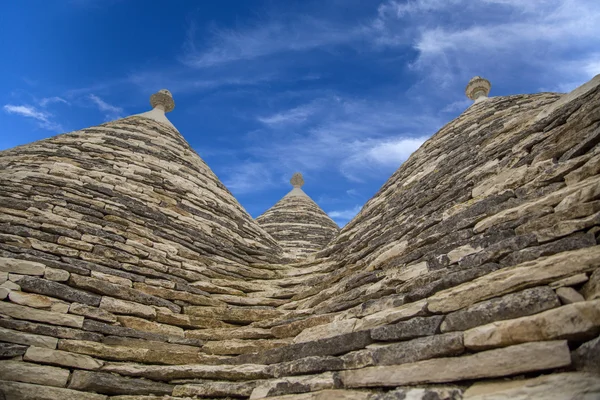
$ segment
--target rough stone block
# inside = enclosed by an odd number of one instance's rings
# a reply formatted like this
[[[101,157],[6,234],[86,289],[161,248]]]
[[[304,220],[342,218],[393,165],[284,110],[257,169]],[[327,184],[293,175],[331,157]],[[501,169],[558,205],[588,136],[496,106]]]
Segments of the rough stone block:
[[[600,336],[583,344],[576,350],[572,354],[573,366],[578,370],[580,370],[600,374]]]
[[[33,345],[52,349],[56,348],[58,341],[59,340],[53,337],[31,334],[3,328],[0,328],[0,341],[11,343],[26,345]]]
[[[68,389],[17,382],[0,381],[0,393],[3,393],[7,400],[66,400],[107,400],[107,396],[99,394],[82,392]]]
[[[4,359],[16,357],[21,356],[25,353],[28,348],[27,346],[10,343],[4,343],[0,342],[0,359]],[[1,335],[0,340],[2,340]]]
[[[117,317],[111,313],[100,308],[92,307],[88,306],[84,304],[76,303],[72,303],[69,308],[69,313],[86,317],[106,322],[113,323],[117,321]]]
[[[501,320],[511,319],[538,313],[561,305],[554,291],[546,286],[540,286],[477,303],[462,310],[456,311],[447,315],[441,326],[441,332],[456,331],[463,331],[478,326]]]
[[[171,395],[174,386],[164,383],[140,379],[134,379],[108,373],[99,372],[81,371],[77,370],[73,372],[69,385],[69,389],[91,391],[104,394],[120,394],[143,395],[155,394],[156,395]]]
[[[472,349],[483,349],[513,345],[514,344],[534,341],[563,339],[576,340],[590,339],[600,332],[600,299],[595,301],[574,303],[533,315],[510,320],[496,322],[471,329],[464,333],[464,339],[465,347]]]
[[[105,296],[103,296],[100,303],[100,308],[118,314],[122,314],[142,317],[152,319],[156,318],[156,311],[153,307],[133,302],[128,301]]]
[[[0,379],[3,380],[30,383],[58,387],[65,387],[69,378],[70,373],[69,370],[55,367],[38,365],[24,362],[3,360],[0,364]]]
[[[76,302],[86,304],[92,306],[98,306],[100,303],[101,296],[76,289],[64,284],[34,277],[25,277],[19,280],[19,284],[24,291],[45,295],[72,302]]]
[[[24,275],[43,276],[45,271],[46,266],[43,264],[26,260],[6,258],[0,257],[0,271],[10,273],[15,273]]]
[[[408,363],[434,358],[458,355],[464,352],[463,337],[462,332],[429,336],[389,345],[370,350],[372,355],[374,365],[392,365]]]
[[[7,315],[13,318],[35,321],[44,322],[54,325],[60,325],[81,328],[83,324],[84,317],[41,310],[15,304],[11,304],[6,302],[0,302],[0,313]]]
[[[45,273],[44,274],[44,278],[51,281],[61,282],[65,282],[69,280],[70,274],[69,272],[61,269],[46,267]]]
[[[567,341],[549,341],[516,345],[501,349],[487,351],[467,356],[447,358],[441,358],[394,366],[378,366],[340,372],[340,377],[345,387],[351,388],[366,387],[392,387],[425,383],[439,383],[475,379],[500,377],[535,371],[564,367],[571,363]]]
[[[578,302],[585,301],[584,297],[574,289],[570,287],[562,287],[557,289],[556,288],[556,293],[559,298],[563,304],[570,304]]]
[[[372,339],[377,340],[387,341],[406,340],[418,337],[433,335],[438,332],[444,316],[434,316],[430,317],[417,317],[391,325],[382,326],[374,329],[371,332]]]
[[[76,354],[64,351],[54,350],[32,346],[27,349],[23,360],[43,364],[48,364],[87,370],[94,370],[100,368],[104,363],[86,355]]]

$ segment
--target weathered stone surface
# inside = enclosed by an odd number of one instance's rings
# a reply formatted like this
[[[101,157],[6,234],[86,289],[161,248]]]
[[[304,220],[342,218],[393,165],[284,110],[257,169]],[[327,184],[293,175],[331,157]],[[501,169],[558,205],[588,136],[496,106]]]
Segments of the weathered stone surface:
[[[69,308],[69,313],[103,321],[112,323],[117,321],[117,317],[109,312],[106,311],[100,308],[92,307],[83,304],[77,303],[72,303]]]
[[[560,306],[558,299],[553,290],[546,286],[535,287],[478,303],[464,309],[450,313],[445,318],[441,326],[441,332],[458,331],[462,331],[492,322],[496,321],[516,318],[537,313]]]
[[[260,399],[274,396],[297,393],[311,392],[326,389],[332,389],[336,387],[336,381],[332,373],[323,373],[325,374],[318,375],[295,377],[290,377],[272,380],[266,382],[257,386],[253,391],[249,399]]]
[[[167,381],[190,378],[217,380],[248,380],[269,378],[273,376],[267,370],[267,366],[249,364],[232,366],[230,365],[200,365],[162,366],[157,366],[138,364],[114,363],[107,363],[101,371],[117,373],[124,376],[141,377],[154,380]]]
[[[340,377],[345,387],[365,387],[409,385],[423,383],[436,383],[457,381],[471,379],[498,377],[567,366],[571,361],[568,347],[566,341],[551,341],[547,342],[528,343],[495,350],[487,351],[467,356],[448,358],[441,358],[394,366],[378,366],[340,372]]]
[[[33,384],[16,382],[0,381],[0,392],[4,395],[7,400],[29,400],[33,399],[38,400],[107,400],[107,396],[99,394],[82,392],[68,389],[44,386]]]
[[[43,276],[45,271],[46,265],[39,263],[25,260],[17,259],[12,259],[0,257],[0,271],[4,272],[13,273],[24,275]]]
[[[123,346],[110,346],[95,342],[90,341],[62,339],[58,343],[58,349],[63,351],[87,355],[107,360],[130,361],[143,361],[149,349],[127,347]]]
[[[428,309],[433,312],[450,312],[493,297],[529,287],[540,285],[575,274],[592,270],[600,267],[600,245],[589,248],[565,252],[552,256],[541,258],[537,260],[498,270],[475,280],[435,294],[428,299]]]
[[[378,365],[392,365],[408,363],[434,358],[459,355],[464,351],[463,338],[462,332],[430,336],[416,339],[405,342],[398,343],[370,350],[372,354],[373,364]]]
[[[324,390],[308,393],[296,394],[268,397],[272,400],[328,400],[332,399],[341,400],[371,400],[372,392],[368,392],[355,390],[333,389]]]
[[[61,269],[57,269],[48,267],[46,267],[44,274],[44,278],[51,281],[61,282],[65,282],[69,280],[70,274],[69,272]]]
[[[439,328],[444,318],[443,316],[434,316],[430,317],[416,317],[409,320],[397,323],[393,325],[388,325],[376,328],[371,331],[371,337],[375,340],[389,341],[406,340],[418,337],[433,335],[439,331]]]
[[[101,297],[95,294],[72,288],[68,285],[33,277],[25,277],[19,280],[19,284],[24,291],[45,295],[72,302],[76,302],[86,304],[92,306],[98,306],[100,302]]]
[[[118,316],[118,321],[125,327],[148,332],[165,335],[171,336],[184,337],[184,330],[178,327],[158,323],[145,320],[141,318],[126,316]]]
[[[371,395],[367,400],[446,400],[463,400],[463,389],[456,387],[450,386],[448,387],[438,387],[416,388],[400,388],[384,393]]]
[[[87,290],[104,295],[144,304],[170,308],[174,312],[180,312],[182,308],[171,302],[158,297],[146,294],[134,289],[120,285],[109,283],[98,279],[75,274],[71,274],[69,282],[73,286]]]
[[[99,341],[103,337],[100,335],[92,332],[88,332],[76,329],[53,325],[49,325],[14,319],[0,319],[0,326],[6,328],[34,334],[52,337],[74,339]],[[87,321],[84,321],[84,326],[85,324]]]
[[[16,291],[12,291],[8,296],[11,302],[21,305],[36,308],[47,309],[48,311],[52,311],[60,313],[66,313],[69,309],[69,303],[46,296]]]
[[[100,302],[99,307],[104,310],[118,314],[132,315],[152,319],[156,318],[156,310],[150,306],[144,305],[137,303],[105,296],[103,296]]]
[[[570,304],[578,302],[585,301],[584,297],[574,289],[570,287],[562,287],[557,289],[556,288],[556,293],[559,298],[563,304]]]
[[[227,308],[221,307],[210,307],[190,306],[184,308],[184,312],[193,316],[221,320],[226,322],[241,323],[249,323],[282,316],[283,312],[272,309],[251,309],[239,307],[231,307]]]
[[[91,357],[85,355],[75,354],[66,351],[54,350],[32,346],[27,349],[24,358],[25,361],[35,362],[43,364],[48,364],[87,370],[94,370],[100,368],[103,364],[103,362],[96,360]]]
[[[102,322],[89,319],[86,319],[82,328],[88,331],[101,333],[105,335],[111,335],[128,337],[162,341],[167,341],[168,339],[166,335],[126,327],[118,325],[109,324]]]
[[[355,331],[369,329],[379,326],[392,323],[427,314],[427,302],[424,300],[420,300],[397,307],[386,309],[364,317],[356,322]]]
[[[257,384],[254,382],[205,382],[207,383],[176,385],[173,391],[173,396],[199,396],[203,398],[208,397],[236,397],[248,398]]]
[[[357,323],[357,319],[352,318],[349,319],[334,321],[328,324],[315,326],[304,330],[294,338],[294,343],[309,342],[315,340],[323,339],[353,332]]]
[[[267,370],[274,376],[277,377],[296,375],[313,374],[322,372],[339,370],[343,369],[343,362],[340,358],[327,356],[324,357],[314,356],[269,366]]]
[[[575,399],[592,399],[600,397],[600,378],[596,375],[571,372],[565,373],[545,375],[536,378],[486,383],[477,383],[465,391],[463,400],[518,400],[539,399],[552,400]]]
[[[130,394],[134,395],[138,394],[142,395],[146,394],[169,395],[172,393],[174,386],[168,384],[139,379],[127,378],[112,374],[100,372],[80,371],[78,370],[73,372],[68,388],[76,390],[91,391],[104,394]]]
[[[11,329],[0,328],[0,341],[11,343],[27,345],[33,345],[53,349],[57,347],[58,339],[51,337],[20,332],[21,331],[9,330]]]
[[[578,370],[596,373],[600,373],[600,336],[583,344],[576,350],[572,354],[573,366]]]
[[[68,370],[60,368],[48,366],[43,366],[30,363],[15,361],[9,361],[5,360],[0,363],[0,379],[3,380],[30,383],[58,387],[65,387],[70,374]]]
[[[21,345],[9,343],[0,343],[0,359],[12,358],[15,357],[24,355],[28,347]],[[1,335],[0,340],[2,340]]]
[[[239,339],[257,339],[274,338],[270,330],[260,328],[246,327],[239,328],[225,329],[220,328],[216,329],[210,329],[188,330],[185,332],[185,336],[189,338],[194,338],[206,340],[216,340]]]
[[[552,282],[549,286],[554,289],[562,287],[569,287],[578,285],[584,283],[588,281],[588,276],[584,273],[580,273],[582,274],[577,274],[563,279]]]
[[[332,322],[335,316],[332,314],[324,314],[322,315],[317,315],[306,318],[296,321],[285,324],[272,327],[271,331],[274,336],[278,338],[292,337],[300,334],[304,330],[316,326],[326,324]]]
[[[331,338],[304,343],[300,343],[286,346],[265,351],[258,354],[250,354],[239,356],[231,362],[238,364],[252,363],[263,364],[274,364],[312,356],[319,356],[338,355],[346,353],[350,351],[361,349],[372,343],[369,331],[360,331]]]
[[[600,331],[600,299],[595,301],[574,303],[533,315],[510,320],[496,322],[471,329],[465,332],[464,337],[465,348],[473,349],[483,349],[506,346],[514,344],[533,341],[562,339],[577,340],[584,340],[596,336]]]
[[[55,325],[60,325],[81,328],[83,325],[83,317],[41,310],[15,304],[11,304],[6,302],[0,302],[0,313],[7,315],[13,318],[44,322]]]
[[[600,299],[600,267],[594,271],[590,277],[588,282],[584,285],[581,291],[586,300],[593,300]]]
[[[202,350],[210,354],[221,355],[235,355],[259,352],[287,345],[291,343],[291,340],[287,339],[265,339],[245,340],[231,339],[233,340],[213,341],[205,342]]]

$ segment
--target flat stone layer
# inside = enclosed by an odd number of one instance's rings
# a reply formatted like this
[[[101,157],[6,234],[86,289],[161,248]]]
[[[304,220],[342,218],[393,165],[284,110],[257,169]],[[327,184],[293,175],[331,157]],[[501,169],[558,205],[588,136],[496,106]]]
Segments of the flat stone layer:
[[[339,374],[345,386],[353,388],[360,387],[369,387],[410,385],[422,383],[437,383],[496,377],[563,367],[572,363],[566,341],[551,341],[547,342],[528,343],[509,347],[502,349],[483,352],[472,355],[452,358],[442,358],[394,366],[380,366],[354,370],[343,371]]]

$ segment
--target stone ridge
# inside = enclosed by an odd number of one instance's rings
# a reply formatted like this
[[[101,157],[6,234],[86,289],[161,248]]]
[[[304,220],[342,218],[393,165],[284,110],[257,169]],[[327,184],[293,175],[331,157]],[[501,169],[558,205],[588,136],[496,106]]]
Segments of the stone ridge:
[[[290,263],[274,238],[252,220],[170,125],[142,115],[0,152],[0,398],[62,400],[241,399],[310,400],[340,399],[357,400],[458,400],[599,398],[600,390],[600,76],[567,95],[548,93],[489,98],[478,102],[438,132],[410,157],[331,243],[305,259]]]
[[[287,256],[293,259],[304,258],[313,253],[322,249],[338,235],[339,227],[315,202],[298,187],[296,187],[273,206],[260,216],[256,218],[256,222],[278,242],[284,250]]]

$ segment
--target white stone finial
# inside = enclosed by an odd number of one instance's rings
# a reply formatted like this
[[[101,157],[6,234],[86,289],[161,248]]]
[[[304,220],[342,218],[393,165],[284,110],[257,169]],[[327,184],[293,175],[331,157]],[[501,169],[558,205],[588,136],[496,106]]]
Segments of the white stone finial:
[[[153,108],[157,108],[162,109],[166,113],[171,111],[174,109],[175,105],[171,92],[165,89],[161,89],[156,93],[152,94],[150,98],[150,103]]]
[[[290,181],[294,188],[301,188],[304,184],[304,182],[303,177],[301,173],[297,172],[296,174],[295,172]]]
[[[468,98],[472,100],[476,101],[481,98],[487,98],[491,88],[491,84],[488,80],[483,78],[479,76],[476,76],[471,79],[467,85],[465,92]]]

